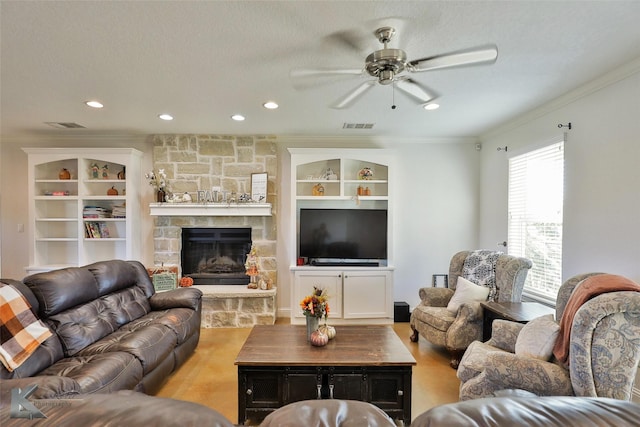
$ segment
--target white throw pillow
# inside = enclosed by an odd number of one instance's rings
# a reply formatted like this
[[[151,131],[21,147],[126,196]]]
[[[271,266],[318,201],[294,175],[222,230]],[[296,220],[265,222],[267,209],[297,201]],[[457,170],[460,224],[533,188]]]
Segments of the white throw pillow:
[[[547,361],[551,358],[554,346],[558,336],[560,327],[558,323],[554,321],[554,316],[550,314],[533,319],[524,326],[518,335],[515,346],[515,354],[519,356],[529,357]]]
[[[465,303],[477,301],[486,301],[490,291],[490,287],[479,286],[468,280],[462,277],[458,277],[455,292],[447,306],[447,310],[455,314],[461,305]]]

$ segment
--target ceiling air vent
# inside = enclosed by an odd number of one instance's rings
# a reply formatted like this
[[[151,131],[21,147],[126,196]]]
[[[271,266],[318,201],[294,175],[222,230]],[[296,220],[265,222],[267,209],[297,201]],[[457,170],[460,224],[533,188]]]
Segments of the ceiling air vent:
[[[85,128],[85,126],[72,122],[46,122],[44,123],[52,127],[60,129],[74,129]]]
[[[343,125],[343,129],[372,129],[374,125],[373,123],[344,123]]]

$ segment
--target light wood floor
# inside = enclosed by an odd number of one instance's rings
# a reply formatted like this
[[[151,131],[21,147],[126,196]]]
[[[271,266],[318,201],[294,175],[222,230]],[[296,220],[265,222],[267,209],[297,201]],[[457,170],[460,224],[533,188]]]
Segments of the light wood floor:
[[[214,328],[201,330],[201,338],[196,351],[187,362],[174,373],[156,395],[171,398],[199,403],[217,410],[234,423],[238,422],[237,379],[237,369],[233,362],[251,330],[247,328]],[[412,384],[412,419],[431,407],[458,401],[458,393],[459,381],[456,376],[456,371],[449,367],[449,357],[445,350],[430,344],[422,338],[416,343],[409,342],[410,330],[409,323],[395,323],[394,329],[418,363],[413,369]],[[288,323],[288,318],[277,322]]]

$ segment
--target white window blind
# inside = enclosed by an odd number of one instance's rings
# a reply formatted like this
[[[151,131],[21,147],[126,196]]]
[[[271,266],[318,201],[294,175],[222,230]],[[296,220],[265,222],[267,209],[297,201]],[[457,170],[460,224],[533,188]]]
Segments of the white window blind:
[[[534,263],[527,276],[524,292],[531,297],[555,301],[561,283],[562,265],[563,192],[564,184],[564,140],[511,158],[509,162],[508,208],[509,212],[508,231],[508,254],[525,257]]]

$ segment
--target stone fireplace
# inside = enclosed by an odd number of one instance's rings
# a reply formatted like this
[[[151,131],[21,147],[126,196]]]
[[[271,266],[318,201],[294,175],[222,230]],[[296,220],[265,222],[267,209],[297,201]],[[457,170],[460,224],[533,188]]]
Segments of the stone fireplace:
[[[180,276],[187,273],[182,268],[183,234],[185,230],[193,230],[236,229],[249,230],[250,238],[259,258],[259,269],[262,276],[269,279],[277,286],[276,246],[277,164],[275,137],[250,136],[186,135],[158,135],[153,137],[154,153],[154,170],[165,169],[170,191],[179,194],[188,193],[197,201],[197,190],[210,190],[214,188],[239,194],[251,192],[251,174],[268,172],[267,201],[271,206],[268,214],[240,204],[214,204],[210,206],[163,203],[163,209],[152,208],[152,213],[155,217],[154,236],[154,265],[178,266]],[[248,327],[258,324],[275,323],[276,302],[276,290],[256,290],[234,284],[208,282],[195,285],[204,292],[202,327]]]
[[[196,285],[245,285],[249,284],[249,278],[245,273],[245,266],[246,254],[250,251],[252,243],[250,228],[186,228],[182,228],[181,262],[180,267],[183,276],[191,277]]]

